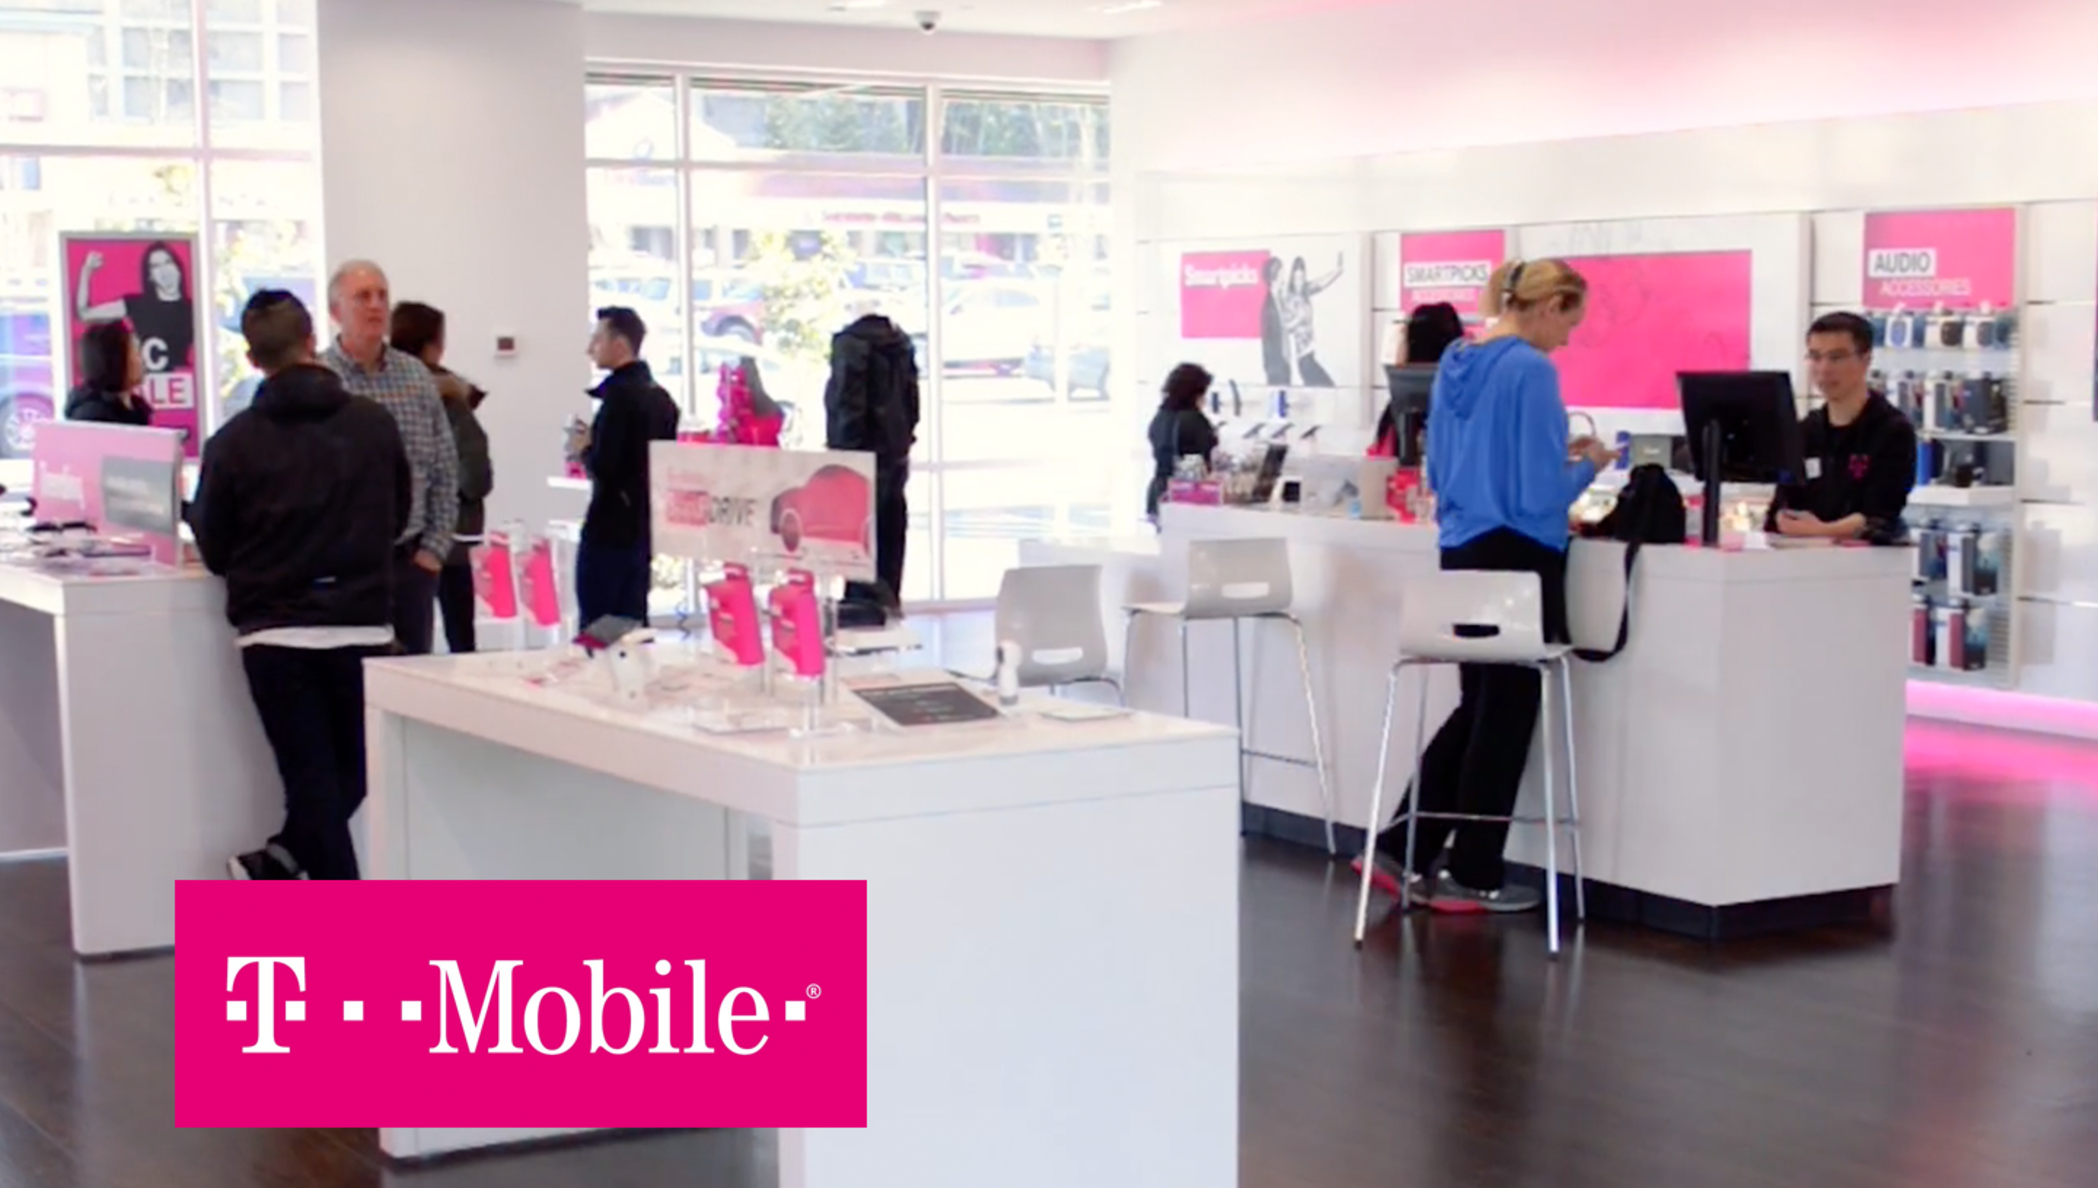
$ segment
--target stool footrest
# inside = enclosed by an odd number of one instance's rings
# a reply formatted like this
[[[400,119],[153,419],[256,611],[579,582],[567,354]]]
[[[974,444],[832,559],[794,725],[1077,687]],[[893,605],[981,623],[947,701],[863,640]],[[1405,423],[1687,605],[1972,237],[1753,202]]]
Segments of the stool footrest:
[[[1311,758],[1281,755],[1243,748],[1240,753],[1246,757],[1310,768],[1317,766],[1317,761]]]
[[[1421,820],[1441,820],[1483,823],[1532,824],[1547,824],[1543,816],[1489,816],[1447,813],[1424,812],[1417,814],[1403,813],[1394,819],[1393,826],[1401,825],[1414,816]],[[1551,822],[1556,828],[1571,828],[1579,823],[1562,816]]]

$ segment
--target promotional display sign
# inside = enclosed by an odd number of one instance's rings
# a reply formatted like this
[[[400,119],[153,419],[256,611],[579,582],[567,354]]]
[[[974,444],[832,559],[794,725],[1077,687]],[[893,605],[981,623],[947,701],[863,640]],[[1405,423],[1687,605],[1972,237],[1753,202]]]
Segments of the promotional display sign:
[[[1864,307],[1875,311],[1900,309],[2009,310],[2016,305],[2017,212],[2010,208],[1965,209],[1866,213],[1863,268]]]
[[[874,466],[870,452],[796,451],[728,445],[654,442],[651,455],[651,494],[654,543],[659,553],[693,559],[744,563],[755,557],[788,560],[831,577],[867,581],[875,578],[873,538]]]
[[[868,1065],[867,887],[863,881],[300,881],[257,883],[185,881],[176,884],[175,1122],[178,1127],[745,1128],[858,1128],[867,1125]]]
[[[1173,296],[1178,313],[1176,357],[1163,363],[1166,369],[1184,360],[1200,363],[1213,373],[1220,387],[1230,381],[1273,388],[1352,388],[1364,385],[1362,338],[1367,301],[1361,238],[1331,235],[1255,245],[1190,248],[1177,254]]]
[[[78,385],[81,335],[94,324],[122,321],[133,331],[143,363],[144,380],[139,393],[153,410],[153,426],[182,432],[184,458],[195,460],[200,454],[202,435],[198,350],[208,346],[195,297],[196,237],[158,233],[138,235],[75,233],[61,236],[63,268],[61,292],[70,385]]]
[[[1678,411],[1678,371],[1743,370],[1750,366],[1752,322],[1752,253],[1744,250],[1584,257],[1565,260],[1589,282],[1586,315],[1567,346],[1553,355],[1561,377],[1563,403],[1569,408]]]
[[[40,425],[34,442],[32,490],[39,519],[50,523],[87,522],[105,536],[135,538],[149,547],[154,561],[171,566],[179,561],[182,466],[182,438],[173,430],[54,420]]]
[[[1501,230],[1402,233],[1399,246],[1399,309],[1407,314],[1422,304],[1449,303],[1468,321],[1479,317],[1483,295],[1493,273],[1506,259],[1507,235]]]

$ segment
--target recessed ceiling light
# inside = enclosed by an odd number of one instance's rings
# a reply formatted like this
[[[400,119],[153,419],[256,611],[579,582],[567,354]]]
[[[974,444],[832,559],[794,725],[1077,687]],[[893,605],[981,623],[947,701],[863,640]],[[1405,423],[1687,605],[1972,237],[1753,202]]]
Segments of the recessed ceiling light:
[[[1163,7],[1164,0],[1120,0],[1116,2],[1095,5],[1094,10],[1105,15],[1117,15]]]

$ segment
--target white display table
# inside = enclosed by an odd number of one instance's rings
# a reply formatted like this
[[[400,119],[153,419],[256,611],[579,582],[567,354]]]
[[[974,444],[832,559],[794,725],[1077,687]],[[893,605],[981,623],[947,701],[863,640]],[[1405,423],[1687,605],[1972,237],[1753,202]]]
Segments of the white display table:
[[[175,944],[175,882],[184,879],[224,879],[229,857],[260,846],[282,824],[283,794],[224,613],[224,585],[198,568],[138,577],[60,577],[24,566],[0,565],[0,853],[19,855],[64,851],[68,856],[73,946],[83,957],[165,948]]]
[[[1577,664],[1574,675],[1587,875],[1598,884],[1590,909],[1706,936],[1865,911],[1861,897],[1899,881],[1911,557],[1908,549],[1826,548],[1732,551],[1650,546],[1640,556],[1630,645],[1608,664]],[[1287,537],[1344,827],[1362,827],[1372,791],[1387,672],[1396,655],[1397,608],[1406,580],[1438,568],[1434,528],[1260,509],[1166,506],[1157,554],[1121,549],[1103,596],[1108,602],[1178,596],[1188,540],[1236,537]],[[1246,632],[1248,744],[1268,753],[1310,753],[1293,642],[1284,633]],[[1576,541],[1569,563],[1569,609],[1577,645],[1607,648],[1614,640],[1624,596],[1621,545]],[[1257,826],[1315,841],[1320,802],[1314,774],[1284,765],[1252,764],[1249,784]],[[1171,625],[1138,624],[1130,676],[1132,705],[1178,712],[1180,695],[1176,637]],[[1233,712],[1228,624],[1195,624],[1189,631],[1194,716],[1229,723]],[[1389,813],[1411,772],[1418,674],[1407,674],[1395,717]],[[1026,563],[1101,563],[1099,545],[1028,545]],[[1457,698],[1454,670],[1435,670],[1428,715],[1431,734]],[[1510,860],[1543,866],[1542,830],[1523,826],[1511,837]],[[1524,809],[1535,813],[1541,764],[1533,752]]]
[[[1238,1183],[1238,814],[1233,731],[1144,715],[1078,724],[1042,720],[798,740],[784,734],[708,736],[672,713],[648,717],[560,687],[537,687],[522,675],[544,658],[490,655],[374,662],[368,666],[370,878],[626,879],[758,877],[868,881],[869,1126],[863,1130],[788,1130],[779,1135],[782,1188],[1051,1188],[1116,1183],[1205,1188]],[[383,1129],[380,1146],[392,1157],[409,1158],[572,1133],[564,1131]]]

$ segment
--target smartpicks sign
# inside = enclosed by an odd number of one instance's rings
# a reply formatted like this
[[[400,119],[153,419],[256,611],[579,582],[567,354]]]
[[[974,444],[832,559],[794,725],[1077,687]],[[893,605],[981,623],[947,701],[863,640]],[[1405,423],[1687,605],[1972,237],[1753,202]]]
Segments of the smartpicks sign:
[[[533,1128],[860,1127],[866,1124],[867,1012],[865,883],[787,881],[571,882],[183,883],[177,887],[176,1123],[186,1127],[448,1127]]]

